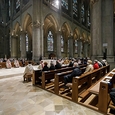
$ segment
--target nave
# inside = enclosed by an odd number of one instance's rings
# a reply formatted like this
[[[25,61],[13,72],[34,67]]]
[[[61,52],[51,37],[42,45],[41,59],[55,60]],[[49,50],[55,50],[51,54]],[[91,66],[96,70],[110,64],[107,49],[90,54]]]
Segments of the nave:
[[[6,68],[0,69],[0,115],[104,115],[102,114],[80,105],[61,97],[54,94],[41,89],[37,87],[33,86],[31,82],[25,83],[23,83],[23,77],[22,77],[25,67],[19,67],[21,68],[17,68],[5,69]],[[34,69],[38,68],[36,67],[38,66],[34,66]]]

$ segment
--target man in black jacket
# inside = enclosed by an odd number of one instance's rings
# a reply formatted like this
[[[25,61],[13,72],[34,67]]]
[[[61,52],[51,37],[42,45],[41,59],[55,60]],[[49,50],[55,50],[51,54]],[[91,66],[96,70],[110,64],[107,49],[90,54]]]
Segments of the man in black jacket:
[[[66,87],[67,82],[68,83],[72,83],[72,81],[73,77],[80,76],[82,73],[81,69],[79,67],[77,62],[74,62],[73,68],[74,67],[75,67],[72,72],[72,73],[65,76],[64,75],[64,79],[65,89]]]

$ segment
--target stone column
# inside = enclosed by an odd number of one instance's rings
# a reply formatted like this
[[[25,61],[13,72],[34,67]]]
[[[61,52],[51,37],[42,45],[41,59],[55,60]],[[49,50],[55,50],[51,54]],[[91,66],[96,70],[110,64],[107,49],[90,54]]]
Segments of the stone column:
[[[86,41],[84,44],[84,57],[88,57],[88,43]]]
[[[69,39],[69,58],[73,58],[73,36],[71,36],[67,39]]]
[[[82,57],[82,54],[81,56],[82,52],[82,41],[78,40],[78,57]]]
[[[21,48],[21,58],[26,58],[26,34],[23,32],[21,32],[20,38],[21,40],[21,44],[20,42],[21,46],[20,44]]]
[[[40,46],[41,46],[40,34],[40,30],[39,26],[41,25],[38,24],[33,26],[33,32],[32,43],[33,49],[32,47],[33,51],[33,57],[32,57],[34,61],[38,62],[41,54],[41,50]]]
[[[91,58],[94,59],[96,58],[100,60],[101,59],[105,56],[103,55],[105,51],[106,48],[107,61],[110,62],[114,62],[114,53],[113,49],[114,45],[113,40],[113,0],[93,0],[93,3],[91,3],[91,40],[92,38],[91,47]]]
[[[16,58],[17,56],[17,42],[16,44],[17,41],[15,36],[12,36],[11,39],[11,56],[12,58]]]
[[[57,43],[57,57],[58,59],[61,58],[61,32],[59,32],[61,31],[57,32],[57,41],[56,39]],[[55,47],[55,46],[54,45],[54,47]]]
[[[43,15],[42,10],[43,10],[42,3],[43,5],[42,0],[34,0],[32,1],[33,3],[33,15],[32,19],[33,23],[33,27],[32,40],[32,48],[33,52],[32,50],[33,55],[32,53],[32,59],[37,62],[38,62],[41,56],[43,56],[43,31],[42,28],[43,30],[43,25],[41,24],[43,24],[42,20],[43,22],[42,16],[43,18],[42,13]]]

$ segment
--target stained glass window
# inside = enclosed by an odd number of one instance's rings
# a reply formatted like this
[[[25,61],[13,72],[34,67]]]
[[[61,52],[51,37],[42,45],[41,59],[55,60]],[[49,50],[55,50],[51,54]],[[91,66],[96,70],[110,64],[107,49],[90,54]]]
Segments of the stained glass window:
[[[84,25],[85,19],[85,10],[84,3],[82,1],[81,10],[81,21]]]
[[[51,3],[51,5],[57,8],[58,10],[59,8],[59,0],[52,0]]]
[[[90,27],[90,23],[91,25],[90,20],[90,10],[88,10],[87,19],[87,23],[89,28]]]
[[[9,0],[9,17],[11,17],[11,10],[10,9],[11,5],[11,1]]]
[[[60,0],[45,0],[43,1],[45,4],[49,4],[53,6],[58,9],[59,9],[60,2],[59,4]]]
[[[28,49],[29,43],[28,45],[29,41],[27,33],[26,35],[26,51],[28,51]]]
[[[68,0],[62,0],[61,2],[61,6],[67,10],[68,10]]]
[[[49,31],[47,39],[47,50],[49,51],[53,51],[53,45],[54,41],[52,32],[50,31]]]
[[[61,52],[64,52],[64,39],[62,35],[61,38]]]
[[[75,53],[79,52],[78,51],[78,43],[76,39],[75,41],[75,45],[74,43],[75,47]]]
[[[20,0],[16,0],[16,11],[17,13],[20,9]]]
[[[78,0],[73,0],[73,16],[74,18],[78,18]]]

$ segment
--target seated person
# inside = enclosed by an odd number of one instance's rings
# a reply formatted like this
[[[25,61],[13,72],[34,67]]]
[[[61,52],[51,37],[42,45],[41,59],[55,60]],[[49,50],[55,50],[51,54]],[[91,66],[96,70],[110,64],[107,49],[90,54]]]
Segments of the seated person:
[[[93,65],[94,69],[99,69],[99,65],[97,60],[94,60],[94,64]]]
[[[40,63],[38,67],[38,69],[42,70],[44,66],[43,61],[40,61]]]
[[[104,59],[100,62],[104,65],[102,66],[107,66],[108,64],[106,60]]]
[[[68,66],[69,67],[73,67],[73,63],[71,59]]]
[[[99,61],[97,61],[99,65],[99,67],[103,67],[103,64]]]
[[[110,80],[109,87],[111,90],[109,90],[109,94],[112,102],[113,102],[113,106],[115,106],[115,87],[114,86],[115,85],[115,75],[112,77],[112,79]],[[110,113],[115,114],[115,109],[112,109],[110,110]],[[113,87],[114,87],[114,88]]]
[[[72,83],[72,81],[73,77],[80,76],[82,73],[81,69],[79,67],[78,63],[76,62],[75,61],[73,67],[75,67],[72,72],[72,73],[65,76],[64,77],[64,84],[65,84],[64,88],[66,88],[66,84],[68,83]]]
[[[6,61],[6,68],[10,69],[12,67],[11,62],[9,59]]]
[[[28,62],[28,64],[25,69],[23,76],[25,82],[25,78],[27,81],[31,80],[31,79],[33,72],[33,67],[31,63],[32,62]],[[30,78],[28,77],[31,76]]]
[[[51,61],[50,66],[49,70],[50,69],[51,70],[55,70],[55,67],[53,61]]]
[[[18,60],[14,60],[14,66],[17,68],[21,67],[20,66]]]
[[[42,70],[43,71],[49,71],[49,67],[47,65],[49,64],[46,62],[44,62],[44,66]]]
[[[57,60],[56,62],[55,69],[61,69],[61,65]]]
[[[86,69],[84,73],[86,73],[94,70],[94,68],[92,64],[92,62],[93,61],[89,60],[88,59]]]

